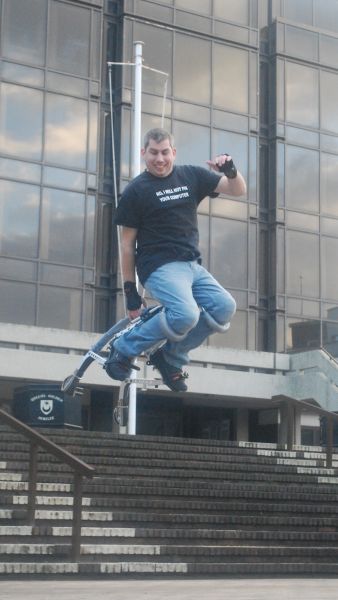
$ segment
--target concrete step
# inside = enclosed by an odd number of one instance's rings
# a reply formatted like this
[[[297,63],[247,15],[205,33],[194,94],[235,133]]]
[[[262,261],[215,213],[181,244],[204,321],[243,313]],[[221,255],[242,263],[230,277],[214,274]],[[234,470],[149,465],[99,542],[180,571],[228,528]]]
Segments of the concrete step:
[[[109,526],[135,527],[141,523],[157,526],[196,527],[212,527],[216,528],[233,527],[240,528],[245,527],[274,529],[278,528],[301,529],[309,531],[323,528],[336,529],[338,525],[338,516],[313,516],[306,514],[292,516],[279,514],[271,515],[263,513],[257,514],[240,514],[236,511],[232,514],[209,514],[199,513],[132,511],[123,510],[107,511],[92,511],[82,510],[82,517],[83,524],[88,523]],[[51,510],[37,509],[35,513],[36,522],[59,526],[63,524],[67,526],[72,519],[73,510]],[[23,509],[0,509],[0,525],[6,525],[10,524],[17,525],[25,519],[27,512]]]
[[[319,484],[327,486],[338,486],[338,477],[330,474],[331,470],[320,470],[316,472],[312,470],[300,472],[283,471],[284,467],[278,466],[268,472],[262,472],[258,469],[254,471],[244,471],[236,470],[236,465],[231,465],[227,471],[223,471],[180,469],[162,468],[154,469],[126,467],[113,467],[104,474],[104,467],[99,474],[90,481],[97,483],[104,481],[108,484],[117,480],[133,482],[138,478],[149,484],[154,481],[163,483],[168,481],[168,477],[176,485],[181,479],[182,485],[193,481],[210,485],[224,482],[261,484],[302,486]],[[73,480],[73,473],[55,464],[52,476],[51,471],[39,472],[39,482],[44,483],[66,483],[71,484]],[[12,473],[9,477],[3,471],[0,475],[0,486],[2,481],[19,481],[23,478],[27,480],[27,474]]]
[[[142,461],[138,464],[132,465],[116,460],[116,464],[106,467],[104,466],[97,468],[97,477],[106,478],[119,478],[124,477],[133,480],[137,478],[143,478],[165,480],[169,479],[201,480],[213,482],[221,480],[262,482],[263,481],[279,482],[300,484],[305,483],[318,483],[320,478],[321,483],[338,484],[338,471],[333,469],[307,468],[281,465],[262,465],[258,468],[253,468],[249,465],[244,463],[240,465],[235,463],[230,463],[221,469],[202,466],[197,466],[185,463],[185,468],[176,466],[164,461],[155,468],[146,463],[142,466]],[[45,470],[39,466],[39,481],[72,481],[72,471],[59,464],[55,463],[53,467],[53,476],[50,472],[50,465],[46,464]],[[21,480],[21,474],[13,472],[10,480]],[[5,472],[0,473],[0,480],[6,480]]]
[[[325,460],[325,452],[322,447],[298,446],[291,451],[287,451],[284,446],[278,446],[274,444],[267,444],[248,442],[234,442],[200,439],[172,438],[149,436],[130,436],[99,432],[80,431],[48,430],[38,429],[42,434],[46,435],[58,443],[73,449],[79,448],[83,451],[89,451],[99,449],[104,455],[108,452],[112,457],[118,453],[119,456],[126,455],[134,450],[138,450],[138,454],[143,452],[148,453],[154,451],[158,454],[162,452],[167,456],[176,453],[178,457],[187,453],[200,455],[201,459],[206,458],[209,453],[222,455],[227,454],[245,455],[252,458],[256,456],[294,458],[306,458]],[[0,449],[8,450],[8,441],[11,441],[11,448],[17,450],[28,446],[20,434],[8,431],[2,435],[0,442]],[[334,460],[338,460],[337,451],[334,455]]]
[[[72,487],[70,483],[65,483],[41,482],[37,482],[37,491],[48,493],[53,492],[58,492],[63,493],[68,492],[70,493]],[[4,480],[0,482],[0,491],[6,491],[27,492],[28,488],[28,481],[9,480],[9,481]]]
[[[151,561],[143,562],[133,561],[123,562],[83,562],[79,563],[69,562],[8,562],[0,563],[0,575],[15,575],[15,577],[31,575],[41,575],[58,576],[63,575],[107,577],[136,575],[167,576],[235,576],[239,575],[246,576],[253,576],[278,575],[291,576],[295,575],[302,576],[336,576],[338,572],[338,564],[334,562],[325,562],[321,563],[311,562],[273,562],[269,563],[263,562],[205,563],[193,562],[161,562]]]
[[[70,557],[73,476],[70,470],[43,452],[39,452],[39,487],[34,526],[26,525],[28,446],[19,436],[4,432],[0,441],[0,574],[14,577],[31,575],[112,577],[131,574],[204,576],[241,575],[297,575],[338,576],[338,470],[324,468],[325,455],[321,448],[297,447],[292,452],[272,444],[255,444],[147,436],[115,436],[94,432],[50,431],[46,435],[90,464],[97,466],[98,474],[93,480],[84,480],[84,496],[82,506],[82,542],[80,563],[73,563]]]
[[[259,530],[223,529],[177,528],[164,529],[158,528],[111,527],[94,527],[82,526],[81,533],[84,544],[87,538],[91,539],[93,543],[107,543],[121,541],[133,541],[139,543],[145,543],[150,539],[154,542],[161,544],[179,540],[192,543],[197,543],[203,540],[210,541],[214,544],[232,544],[237,545],[241,543],[250,544],[265,544],[280,545],[284,544],[309,545],[319,545],[330,546],[338,543],[338,531],[319,531]],[[14,536],[18,543],[25,542],[36,543],[45,540],[55,545],[55,538],[60,538],[65,542],[69,542],[71,537],[71,526],[21,525],[2,525],[0,529],[0,543],[12,543]]]
[[[338,548],[309,546],[241,545],[182,545],[172,544],[168,545],[154,544],[125,543],[113,544],[109,543],[89,544],[81,544],[81,557],[86,557],[90,560],[96,559],[103,560],[111,559],[128,560],[133,561],[137,555],[138,560],[146,561],[151,556],[156,556],[156,560],[166,562],[170,560],[174,562],[178,561],[191,562],[216,562],[220,559],[224,562],[236,562],[240,559],[253,562],[264,560],[268,562],[274,562],[277,558],[282,562],[286,560],[294,560],[311,561],[315,558],[317,562],[326,561],[333,562],[338,557]],[[31,556],[43,557],[47,555],[52,558],[70,555],[70,544],[13,543],[0,543],[0,560],[5,561],[10,554],[12,560],[19,555],[22,559],[31,560]]]
[[[336,475],[338,462],[333,464],[333,468],[329,469],[326,468],[324,459],[286,458],[268,458],[264,457],[259,460],[254,457],[241,456],[236,458],[232,455],[221,456],[217,455],[213,456],[208,455],[208,460],[196,458],[188,460],[181,457],[171,461],[171,468],[180,468],[184,467],[199,469],[212,468],[216,470],[228,469],[229,465],[237,464],[240,470],[250,470],[261,470],[262,466],[274,468],[278,465],[295,468],[290,472],[307,472],[300,469],[314,469],[313,473]],[[168,463],[169,456],[161,458],[154,450],[154,456],[147,457],[145,452],[136,457],[124,456],[113,457],[109,456],[94,456],[75,447],[67,448],[67,450],[85,462],[97,469],[99,473],[109,473],[109,468],[119,465],[132,467],[146,466],[150,468],[162,467],[164,462]],[[5,469],[13,471],[27,472],[29,463],[27,454],[23,453],[15,454],[6,453],[3,457],[4,461],[0,463],[0,472]],[[47,471],[51,464],[58,465],[58,461],[44,454],[40,454],[38,459],[39,469]],[[272,470],[267,467],[267,471]]]
[[[279,497],[279,501],[271,502],[262,495],[262,499],[258,503],[256,498],[250,498],[246,501],[241,500],[237,497],[233,500],[225,499],[218,501],[213,499],[201,500],[191,500],[184,498],[162,498],[158,499],[149,497],[128,498],[124,496],[118,497],[82,497],[82,506],[96,510],[103,511],[108,508],[113,509],[145,509],[156,512],[167,510],[193,513],[198,512],[206,514],[211,514],[216,512],[261,514],[262,510],[266,513],[313,515],[338,516],[338,504],[335,502],[331,504],[326,504],[315,502],[287,502]],[[37,496],[36,501],[37,506],[43,506],[56,508],[61,511],[65,507],[73,507],[73,500],[72,496]],[[28,495],[14,496],[3,495],[0,500],[0,504],[10,506],[26,506],[28,502]]]
[[[148,497],[167,496],[165,497],[180,496],[195,498],[233,498],[238,497],[264,499],[278,499],[300,501],[337,502],[338,492],[335,485],[322,483],[320,486],[316,484],[303,482],[290,486],[286,486],[277,482],[263,481],[259,482],[243,481],[236,482],[232,481],[215,481],[211,484],[202,480],[185,481],[181,479],[177,480],[153,480],[138,478],[131,479],[122,477],[108,478],[96,477],[84,480],[83,485],[85,494],[92,497],[101,496],[133,495],[137,496],[144,495]],[[56,483],[50,482],[39,482],[36,490],[42,494],[57,493],[55,494],[71,493],[74,484],[61,482]],[[25,493],[28,489],[28,481],[0,481],[0,492],[8,492]]]

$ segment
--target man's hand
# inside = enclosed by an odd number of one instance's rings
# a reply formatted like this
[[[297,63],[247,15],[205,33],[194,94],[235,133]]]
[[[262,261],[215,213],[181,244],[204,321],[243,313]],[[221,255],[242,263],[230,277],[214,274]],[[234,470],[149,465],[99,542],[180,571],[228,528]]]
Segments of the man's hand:
[[[225,153],[217,156],[212,161],[206,161],[209,166],[215,171],[223,173],[228,179],[232,179],[236,178],[237,174],[237,169],[233,161],[231,156]]]

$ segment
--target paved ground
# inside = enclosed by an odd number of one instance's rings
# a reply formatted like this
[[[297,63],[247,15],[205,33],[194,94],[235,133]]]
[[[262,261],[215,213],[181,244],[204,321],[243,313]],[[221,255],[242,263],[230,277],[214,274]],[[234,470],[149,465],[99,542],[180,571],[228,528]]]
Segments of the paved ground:
[[[338,579],[296,579],[232,579],[156,580],[116,580],[104,581],[100,580],[62,581],[40,580],[0,581],[0,600],[7,600],[170,600],[301,600],[338,600]]]

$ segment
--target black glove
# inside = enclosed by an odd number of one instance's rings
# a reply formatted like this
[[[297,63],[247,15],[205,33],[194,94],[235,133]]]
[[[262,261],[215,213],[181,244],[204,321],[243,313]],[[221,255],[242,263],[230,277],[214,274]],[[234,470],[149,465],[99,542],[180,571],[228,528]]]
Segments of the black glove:
[[[129,281],[124,281],[124,290],[126,299],[127,309],[130,311],[138,310],[142,306],[142,301],[141,297],[138,293],[136,283]]]
[[[231,160],[227,160],[224,164],[218,167],[220,172],[221,172],[225,175],[230,179],[235,178],[237,175],[237,169],[232,159]],[[226,153],[224,153],[225,156],[230,156]]]

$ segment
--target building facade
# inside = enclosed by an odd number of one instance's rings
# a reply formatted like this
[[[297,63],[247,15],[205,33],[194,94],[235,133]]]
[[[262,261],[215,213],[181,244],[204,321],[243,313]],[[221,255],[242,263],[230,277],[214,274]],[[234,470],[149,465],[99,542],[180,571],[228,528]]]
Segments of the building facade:
[[[0,0],[1,19],[0,144],[0,350],[3,354],[0,384],[1,401],[10,402],[17,387],[34,383],[57,383],[63,380],[97,332],[105,331],[122,312],[117,236],[112,223],[115,203],[113,177],[115,169],[118,195],[131,178],[133,86],[133,50],[136,40],[143,43],[142,131],[162,125],[173,132],[178,152],[177,162],[204,165],[207,159],[220,152],[230,152],[248,184],[247,198],[206,198],[198,209],[203,262],[236,299],[238,309],[228,334],[212,336],[205,347],[193,354],[191,388],[184,400],[162,390],[139,392],[138,431],[253,439],[278,437],[278,412],[269,405],[272,395],[284,392],[307,398],[311,390],[318,403],[337,411],[335,364],[323,350],[334,356],[338,354],[338,285],[334,270],[338,253],[338,210],[335,206],[338,184],[338,0],[146,0]],[[84,427],[111,428],[111,405],[116,403],[117,385],[96,371],[86,379],[82,406]],[[305,384],[297,380],[299,368],[312,374]],[[319,374],[315,392],[311,378],[314,371]],[[111,96],[107,63],[111,62]],[[304,434],[313,426],[304,425]]]

